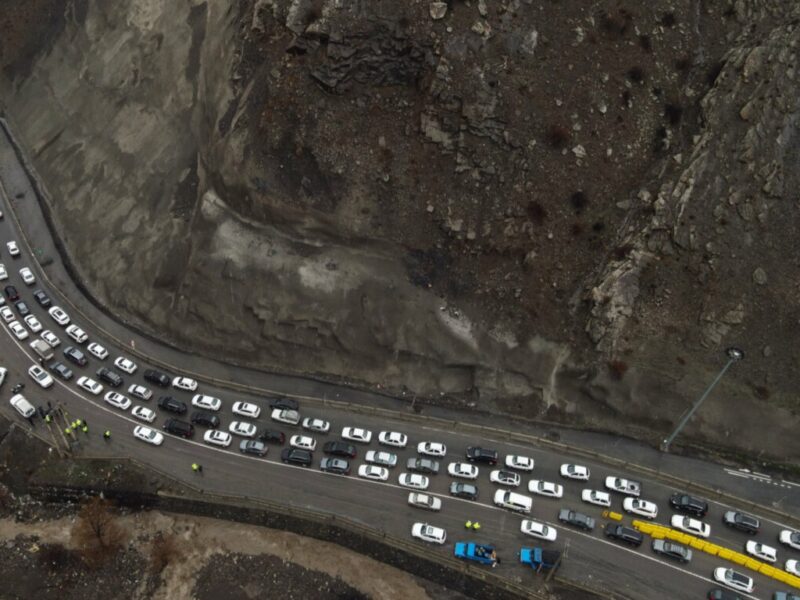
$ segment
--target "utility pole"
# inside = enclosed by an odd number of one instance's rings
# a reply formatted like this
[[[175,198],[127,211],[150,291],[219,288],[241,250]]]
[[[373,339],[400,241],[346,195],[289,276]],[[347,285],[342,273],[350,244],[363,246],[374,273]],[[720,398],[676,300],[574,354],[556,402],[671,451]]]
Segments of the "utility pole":
[[[661,449],[664,453],[669,452],[670,445],[673,441],[720,380],[732,364],[743,359],[745,355],[743,350],[735,347],[728,347],[725,352],[728,357],[728,361],[700,398],[695,403],[691,408],[668,438],[662,442]]]

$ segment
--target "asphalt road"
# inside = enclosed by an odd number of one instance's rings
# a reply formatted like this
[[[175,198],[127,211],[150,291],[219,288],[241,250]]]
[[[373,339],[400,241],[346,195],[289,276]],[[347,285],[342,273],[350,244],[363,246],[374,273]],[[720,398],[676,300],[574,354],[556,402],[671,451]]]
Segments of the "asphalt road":
[[[602,538],[602,509],[580,502],[580,491],[585,487],[601,489],[606,474],[624,475],[600,463],[569,457],[545,447],[517,447],[502,438],[474,440],[455,427],[445,430],[408,422],[400,414],[395,422],[367,415],[348,413],[322,403],[301,402],[301,415],[320,417],[333,423],[330,435],[311,434],[322,444],[328,439],[338,439],[342,426],[355,425],[373,430],[394,429],[409,434],[409,448],[398,452],[398,464],[385,484],[322,473],[315,467],[323,453],[316,451],[314,468],[290,467],[279,462],[279,448],[272,446],[266,460],[240,456],[236,436],[230,450],[213,449],[203,444],[201,427],[192,442],[168,436],[163,446],[156,448],[135,440],[130,433],[138,421],[79,390],[73,382],[57,382],[53,389],[41,391],[25,372],[35,362],[26,342],[17,342],[4,324],[1,334],[6,341],[0,364],[9,369],[9,379],[0,392],[0,397],[7,401],[12,383],[26,382],[25,394],[37,405],[58,399],[75,415],[88,420],[91,430],[80,446],[86,456],[132,456],[179,479],[215,492],[265,498],[343,516],[385,532],[409,538],[413,521],[426,521],[448,530],[448,542],[443,548],[419,545],[422,551],[451,553],[454,540],[473,539],[496,544],[502,561],[496,572],[535,587],[538,577],[517,563],[515,555],[521,545],[534,546],[539,542],[518,532],[521,517],[491,505],[495,486],[488,481],[489,468],[480,467],[478,502],[451,498],[447,491],[451,479],[445,471],[448,462],[462,459],[465,447],[478,443],[505,453],[526,454],[537,461],[533,475],[523,477],[522,494],[530,477],[559,482],[565,485],[564,500],[535,497],[531,517],[557,526],[559,539],[550,546],[567,549],[560,576],[628,598],[701,598],[712,586],[711,571],[725,563],[698,552],[690,565],[681,566],[652,554],[647,538],[641,549],[626,548]],[[314,397],[345,398],[397,408],[389,399],[298,378],[265,375],[210,361],[139,336],[97,309],[71,282],[44,224],[27,178],[3,138],[0,142],[0,180],[7,195],[0,198],[6,217],[0,224],[0,260],[9,270],[9,283],[15,285],[44,326],[63,340],[55,354],[71,343],[64,332],[32,298],[32,289],[43,288],[90,336],[108,349],[110,356],[103,362],[109,367],[116,356],[130,354],[130,347],[115,340],[132,340],[137,352],[195,373],[212,373],[215,378]],[[431,491],[441,496],[445,505],[441,513],[425,513],[406,504],[408,492],[397,485],[397,477],[418,441],[440,441],[449,447],[439,475],[431,477]],[[782,487],[727,474],[720,466],[666,456],[664,471],[680,470],[686,477],[714,477],[715,486],[753,501],[787,509],[799,507],[798,487]],[[234,418],[229,407],[240,398],[263,406],[257,426],[282,429],[289,436],[301,429],[270,422],[264,396],[254,396],[201,384],[198,391],[222,398],[222,429]],[[748,536],[724,528],[720,517],[727,507],[713,503],[705,522],[711,523],[713,541],[741,551]],[[568,506],[597,518],[598,525],[592,535],[555,525],[558,509]],[[670,515],[667,499],[673,490],[656,480],[643,480],[643,498],[657,502],[661,511],[657,522],[667,523]],[[593,471],[589,485],[560,479],[557,469],[562,462],[584,463]],[[780,524],[766,520],[757,539],[776,547]],[[637,448],[629,442],[598,437],[611,455]],[[755,598],[767,598],[780,585],[757,575]],[[148,386],[141,377],[148,363],[131,356],[140,367],[134,376],[124,375],[125,387],[134,382]],[[17,273],[21,266],[30,266],[39,280],[28,288]],[[76,374],[93,376],[101,361],[91,358],[86,369],[69,364]],[[10,259],[4,243],[13,239],[19,242],[24,256]],[[468,533],[463,527],[467,518],[482,522],[480,534]],[[779,546],[779,563],[800,553]],[[192,394],[171,389],[169,393],[189,403]],[[192,472],[189,465],[196,461],[205,467],[201,476]],[[365,445],[352,465],[353,474],[364,459]],[[159,428],[168,415],[159,410],[154,427]],[[0,409],[13,418],[19,418],[5,401]],[[100,435],[105,428],[113,432],[112,441],[104,442]],[[621,511],[621,496],[614,494],[612,509]],[[145,404],[153,408],[160,390],[154,389],[154,398]],[[375,441],[368,448],[377,449]]]

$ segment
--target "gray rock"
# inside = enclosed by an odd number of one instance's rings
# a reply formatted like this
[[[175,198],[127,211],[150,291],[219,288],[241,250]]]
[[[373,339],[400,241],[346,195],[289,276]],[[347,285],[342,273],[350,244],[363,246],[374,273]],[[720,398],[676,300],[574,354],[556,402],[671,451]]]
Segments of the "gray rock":
[[[761,285],[765,285],[768,279],[766,271],[762,267],[757,267],[754,271],[752,275],[753,280],[756,284]]]
[[[431,2],[429,7],[430,15],[432,19],[437,20],[443,19],[446,15],[448,6],[446,2]]]
[[[531,56],[533,56],[538,43],[538,32],[534,29],[527,34],[524,38],[520,47],[522,51]]]

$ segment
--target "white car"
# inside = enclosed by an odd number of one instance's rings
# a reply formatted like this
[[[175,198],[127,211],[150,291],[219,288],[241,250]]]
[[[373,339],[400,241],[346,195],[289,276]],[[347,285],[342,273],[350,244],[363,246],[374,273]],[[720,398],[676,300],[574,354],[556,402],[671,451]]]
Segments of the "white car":
[[[611,503],[610,495],[606,492],[588,489],[583,489],[581,495],[581,499],[585,502],[605,507],[609,507]]]
[[[419,454],[437,457],[442,457],[446,455],[447,449],[445,444],[427,441],[425,442],[420,442],[417,446],[417,451]]]
[[[537,521],[528,519],[524,519],[521,523],[520,529],[521,533],[540,539],[547,541],[555,541],[557,538],[557,530],[553,527]]]
[[[74,324],[66,326],[66,332],[73,340],[79,344],[86,342],[88,338],[88,336],[81,328]]]
[[[130,413],[136,418],[146,422],[153,422],[156,417],[156,413],[149,408],[139,405],[135,405]]]
[[[256,426],[251,423],[243,421],[232,421],[229,425],[229,431],[234,434],[244,437],[250,438],[255,436],[257,430]]]
[[[415,489],[426,490],[429,485],[429,481],[428,477],[417,473],[401,473],[399,477],[398,481],[401,486]]]
[[[42,326],[38,319],[37,319],[35,315],[31,314],[26,316],[25,316],[23,320],[28,327],[33,333],[37,333],[42,331]]]
[[[179,376],[174,378],[172,382],[172,386],[179,389],[192,392],[196,390],[198,386],[198,382],[192,378],[184,377]]]
[[[408,498],[408,504],[415,507],[433,511],[440,511],[442,507],[442,500],[438,497],[423,493],[417,492],[410,492]]]
[[[528,487],[529,492],[553,498],[559,498],[563,497],[563,486],[555,483],[542,480],[534,480],[529,480]]]
[[[9,254],[13,257],[17,257],[20,255],[20,251],[16,242],[14,241],[9,241],[8,243],[7,241],[7,246]]]
[[[577,480],[587,481],[590,476],[590,470],[585,466],[573,464],[562,464],[560,468],[560,473],[562,477]]]
[[[477,479],[479,472],[478,467],[469,463],[453,462],[448,465],[447,471],[450,476],[471,480]]]
[[[306,417],[308,418],[303,419],[302,426],[305,429],[322,433],[328,433],[330,430],[330,422],[317,418]]]
[[[777,550],[773,547],[761,543],[754,540],[748,540],[745,545],[745,549],[747,553],[766,562],[773,563],[777,562]]]
[[[658,513],[658,509],[656,504],[652,502],[631,497],[626,497],[623,501],[623,509],[627,512],[641,516],[648,519],[655,519]]]
[[[531,472],[534,468],[534,459],[532,458],[520,455],[507,455],[505,458],[505,467],[526,472]]]
[[[412,527],[412,537],[416,538],[429,543],[444,544],[446,540],[446,531],[441,528],[432,526],[425,523],[414,523]]]
[[[370,464],[361,464],[358,469],[358,476],[367,479],[382,481],[387,481],[389,476],[389,472],[387,468],[381,466]]]
[[[21,394],[16,394],[11,397],[9,401],[12,406],[23,418],[30,419],[36,414],[36,408]]]
[[[378,438],[379,444],[401,448],[405,448],[408,440],[407,435],[399,432],[389,431],[380,431]]]
[[[7,374],[7,369],[3,367],[0,367],[0,385],[1,387],[6,378]]]
[[[152,391],[144,386],[136,384],[132,384],[128,389],[128,393],[129,393],[133,396],[142,400],[148,400],[153,396]]]
[[[27,285],[32,285],[36,280],[34,275],[30,269],[26,267],[24,267],[19,270],[19,273],[23,280]]]
[[[203,438],[207,444],[225,447],[231,446],[232,437],[229,433],[216,429],[210,429],[205,432]]]
[[[788,559],[785,563],[785,570],[789,573],[796,576],[800,577],[800,561],[793,559]]]
[[[290,446],[297,448],[313,451],[316,449],[316,440],[312,437],[300,435],[295,435],[290,438]]]
[[[56,321],[56,323],[64,327],[70,324],[70,318],[64,310],[58,306],[52,306],[48,311],[49,315]]]
[[[33,365],[28,369],[28,373],[31,378],[38,384],[43,388],[47,389],[51,387],[54,382],[52,378],[44,369],[37,365]]]
[[[8,276],[7,271],[4,264],[0,263],[0,281],[8,279]]]
[[[791,530],[782,530],[779,535],[779,541],[783,544],[787,546],[796,550],[800,550],[800,532],[796,532]]]
[[[494,483],[511,487],[518,487],[521,482],[521,478],[519,474],[511,471],[500,469],[491,470],[489,480]]]
[[[192,397],[192,405],[199,408],[212,411],[219,411],[221,407],[221,400],[211,396],[199,394]]]
[[[297,425],[300,421],[300,416],[298,412],[294,410],[276,408],[272,410],[271,419],[278,422],[294,425]]]
[[[384,466],[390,468],[396,466],[397,462],[397,456],[396,454],[384,451],[379,451],[371,450],[366,452],[365,457],[365,461],[368,463]]]
[[[46,330],[40,333],[40,337],[49,345],[54,348],[60,345],[60,340],[51,330]]]
[[[372,432],[363,428],[349,427],[344,427],[341,433],[342,439],[369,444],[372,438]]]
[[[2,306],[0,309],[0,314],[5,322],[8,323],[15,320],[15,316],[11,309],[7,306]]]
[[[28,331],[17,321],[13,321],[8,324],[9,328],[18,340],[23,340],[29,337]]]
[[[605,487],[610,490],[631,496],[638,497],[641,491],[641,485],[639,482],[618,477],[609,476],[605,478]]]
[[[154,445],[162,445],[164,437],[161,433],[147,426],[137,425],[133,431],[135,437],[147,443]]]
[[[237,401],[232,405],[232,412],[235,414],[255,419],[259,417],[261,411],[260,407],[252,403]]]
[[[753,592],[754,588],[754,583],[752,578],[737,572],[732,569],[724,567],[719,567],[714,569],[713,576],[716,581],[732,589],[749,594]]]
[[[83,376],[76,381],[77,385],[90,393],[94,395],[98,395],[103,391],[103,386],[89,377]]]
[[[114,366],[120,370],[126,373],[131,375],[135,373],[138,367],[134,362],[127,358],[120,356],[114,360]]]
[[[91,342],[87,347],[87,351],[93,355],[97,358],[101,360],[105,360],[108,356],[108,352],[103,346],[96,342]]]
[[[671,518],[671,525],[672,527],[693,535],[704,538],[708,538],[710,534],[710,526],[703,522],[686,516],[678,515],[673,515]]]
[[[123,395],[114,391],[110,391],[105,394],[104,399],[107,403],[121,410],[128,410],[132,403],[130,399]]]

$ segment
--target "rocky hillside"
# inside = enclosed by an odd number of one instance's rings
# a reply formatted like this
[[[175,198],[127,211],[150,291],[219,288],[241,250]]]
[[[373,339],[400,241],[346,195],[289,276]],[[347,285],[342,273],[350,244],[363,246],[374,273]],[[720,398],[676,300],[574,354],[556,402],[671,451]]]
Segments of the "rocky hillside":
[[[797,162],[797,5],[773,0],[737,0],[565,3],[542,0],[417,1],[255,0],[170,3],[142,0],[116,2],[35,0],[22,6],[0,0],[1,101],[49,188],[60,232],[82,277],[101,303],[175,343],[270,370],[307,373],[515,414],[661,438],[724,363],[723,348],[738,343],[748,352],[697,417],[690,434],[710,443],[762,450],[769,431],[768,454],[798,456],[795,340],[800,321],[794,310],[799,262],[793,256],[798,211],[793,169]]]

